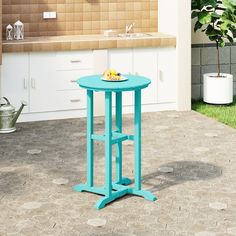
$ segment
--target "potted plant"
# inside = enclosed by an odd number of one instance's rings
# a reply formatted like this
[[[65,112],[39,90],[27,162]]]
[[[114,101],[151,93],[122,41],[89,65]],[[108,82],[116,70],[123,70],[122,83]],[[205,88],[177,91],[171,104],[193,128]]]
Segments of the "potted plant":
[[[209,40],[215,42],[217,53],[217,66],[218,70],[217,73],[212,73],[204,74],[203,79],[203,99],[206,103],[217,104],[229,104],[233,102],[233,75],[224,73],[221,73],[220,62],[220,51],[219,49],[225,46],[225,41],[227,40],[231,43],[233,43],[236,36],[236,0],[192,0],[192,19],[196,19],[194,30],[195,32],[199,30],[205,33]]]

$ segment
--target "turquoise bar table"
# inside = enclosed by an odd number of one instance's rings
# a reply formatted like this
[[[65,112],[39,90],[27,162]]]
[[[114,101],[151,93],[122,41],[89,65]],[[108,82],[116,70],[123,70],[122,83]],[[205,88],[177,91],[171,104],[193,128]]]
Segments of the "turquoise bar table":
[[[74,190],[80,192],[85,191],[94,193],[105,196],[95,204],[96,209],[101,209],[107,204],[127,194],[129,194],[141,196],[148,200],[153,201],[157,199],[152,193],[141,189],[141,90],[147,87],[151,81],[145,77],[129,75],[125,75],[128,79],[127,81],[111,82],[101,80],[101,75],[94,75],[80,78],[78,81],[79,86],[87,90],[87,182],[84,184],[77,185],[73,187]],[[134,91],[135,97],[135,106],[134,123],[135,127],[134,135],[124,134],[122,132],[122,91]],[[94,140],[102,141],[105,142],[105,183],[103,187],[98,187],[94,186]],[[94,131],[93,118],[94,120],[93,107],[94,93],[99,91],[105,92],[105,134],[101,135],[95,134]],[[122,176],[122,142],[126,140],[134,140],[134,166],[134,187],[126,186],[131,184],[131,180]],[[112,131],[112,92],[116,93],[116,130]],[[115,181],[112,181],[112,145],[116,145],[116,177]]]

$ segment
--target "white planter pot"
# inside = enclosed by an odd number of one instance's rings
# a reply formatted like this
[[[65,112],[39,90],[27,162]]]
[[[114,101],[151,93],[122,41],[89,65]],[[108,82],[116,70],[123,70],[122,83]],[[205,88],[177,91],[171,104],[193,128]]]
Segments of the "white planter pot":
[[[233,75],[229,74],[221,73],[222,74],[220,75],[224,77],[217,77],[217,73],[207,73],[209,74],[204,74],[203,79],[203,98],[204,102],[212,104],[229,104],[233,102]]]

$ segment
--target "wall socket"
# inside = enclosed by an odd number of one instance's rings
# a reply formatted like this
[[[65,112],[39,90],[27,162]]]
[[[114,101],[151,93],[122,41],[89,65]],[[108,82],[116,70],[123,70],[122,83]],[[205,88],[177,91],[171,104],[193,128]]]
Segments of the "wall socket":
[[[56,19],[57,17],[57,12],[43,12],[43,19]]]

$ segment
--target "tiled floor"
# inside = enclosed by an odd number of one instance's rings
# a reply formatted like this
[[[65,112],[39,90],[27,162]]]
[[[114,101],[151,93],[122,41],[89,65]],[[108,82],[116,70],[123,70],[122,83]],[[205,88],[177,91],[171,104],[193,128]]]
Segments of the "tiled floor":
[[[6,135],[0,135],[0,235],[67,235],[145,235],[211,236],[236,235],[236,130],[193,112],[160,112],[143,114],[143,188],[153,191],[158,197],[158,202],[149,202],[139,197],[127,196],[111,204],[99,211],[94,209],[94,204],[101,196],[88,193],[77,193],[72,190],[72,186],[86,181],[86,141],[85,137],[86,123],[85,119],[79,119],[18,124],[18,132]],[[102,143],[96,143],[95,147],[96,159],[96,183],[101,184],[104,178],[104,147]],[[133,147],[131,142],[124,142],[124,172],[127,177],[133,178]],[[133,124],[132,115],[124,116],[124,129],[132,134]],[[96,131],[101,132],[104,127],[103,119],[96,119]]]

